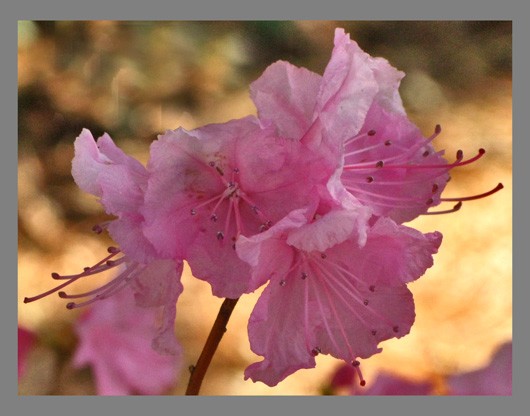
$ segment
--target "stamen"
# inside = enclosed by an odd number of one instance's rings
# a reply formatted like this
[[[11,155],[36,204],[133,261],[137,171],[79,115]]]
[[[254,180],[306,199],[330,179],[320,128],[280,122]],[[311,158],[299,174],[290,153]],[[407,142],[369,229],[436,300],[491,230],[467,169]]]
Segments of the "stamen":
[[[484,193],[472,196],[467,197],[455,198],[441,198],[441,201],[456,201],[460,202],[474,200],[484,198],[495,193],[504,188],[503,184],[502,183],[498,183],[496,187],[491,190]]]
[[[454,205],[452,209],[445,210],[439,211],[429,211],[423,214],[424,215],[433,215],[446,214],[456,212],[461,209],[462,203],[463,202],[458,202],[458,203]]]
[[[315,357],[319,355],[321,352],[321,350],[318,346],[316,347],[311,350],[311,354]]]
[[[448,202],[457,201],[457,204],[454,205],[452,209],[444,210],[442,211],[428,212],[423,215],[435,215],[451,213],[458,211],[462,206],[463,201],[470,201],[484,198],[489,196],[499,191],[504,188],[503,184],[499,183],[496,187],[484,193],[476,195],[466,197],[456,198],[439,198],[443,202]]]
[[[51,289],[33,297],[24,297],[24,303],[28,303],[36,301],[56,292],[57,292],[81,278],[97,274],[110,269],[123,262],[122,259],[117,260],[114,264],[108,265],[107,262],[109,262],[111,258],[120,252],[120,250],[113,247],[109,247],[108,250],[111,254],[91,267],[85,267],[81,274],[62,276],[55,272],[50,275],[55,280],[66,280],[65,282]]]
[[[96,224],[92,227],[92,231],[97,234],[101,234],[108,226],[110,224],[110,220],[106,222],[100,224]]]
[[[351,363],[351,364],[354,368],[356,371],[360,381],[359,382],[360,386],[365,386],[366,384],[366,382],[363,377],[362,373],[360,369],[360,362],[357,360],[353,360]]]
[[[438,136],[441,131],[441,127],[437,124],[434,134],[427,139],[422,140],[413,146],[403,149],[404,151],[393,156],[387,158],[382,161],[386,164],[392,161],[402,160],[407,158],[414,153],[434,140]],[[366,162],[362,163],[357,163],[351,164],[345,163],[344,170],[356,169],[373,168],[372,162]],[[425,157],[429,155],[428,150],[422,155]]]
[[[357,135],[349,138],[344,141],[344,145],[347,145],[359,140],[368,136],[369,137],[373,136],[377,133],[376,132],[375,130],[369,130],[368,132]]]

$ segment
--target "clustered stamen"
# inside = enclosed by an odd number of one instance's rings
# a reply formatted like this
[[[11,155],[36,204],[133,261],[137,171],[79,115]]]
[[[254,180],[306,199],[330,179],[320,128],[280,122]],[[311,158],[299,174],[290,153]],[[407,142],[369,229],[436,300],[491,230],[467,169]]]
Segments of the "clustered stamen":
[[[419,141],[415,145],[402,149],[396,154],[373,162],[365,159],[353,162],[352,156],[362,154],[381,146],[388,147],[394,143],[388,138],[381,142],[358,149],[352,151],[352,144],[356,141],[376,134],[375,130],[360,134],[345,141],[345,145],[351,149],[346,152],[342,180],[346,188],[360,200],[383,207],[411,208],[423,203],[428,206],[436,205],[438,200],[433,197],[428,197],[422,200],[421,193],[416,193],[410,195],[396,196],[381,191],[371,192],[359,185],[364,184],[395,186],[422,184],[432,178],[431,192],[434,197],[440,190],[439,179],[455,167],[461,167],[475,162],[485,154],[485,150],[480,148],[475,156],[465,160],[463,150],[457,150],[455,162],[449,163],[419,164],[407,163],[416,152],[420,151],[424,159],[432,154],[429,150],[424,150],[426,146],[436,138],[441,132],[441,126],[437,125],[433,134],[429,138]],[[492,190],[480,195],[458,198],[439,198],[439,202],[446,202],[453,201],[458,202],[450,209],[434,212],[424,212],[428,215],[452,213],[460,210],[462,202],[486,197],[503,188],[501,183]],[[378,179],[379,174],[375,170],[379,172],[391,170],[404,170],[410,171],[419,169],[426,171],[425,175],[411,176],[393,180]],[[354,173],[364,171],[374,171],[373,175],[358,177]],[[403,160],[405,163],[398,163]]]
[[[116,293],[128,284],[132,278],[136,275],[136,265],[129,267],[111,281],[96,289],[78,294],[68,294],[61,290],[71,284],[83,278],[104,272],[124,264],[126,260],[126,256],[116,259],[112,259],[122,251],[115,247],[108,247],[109,255],[91,267],[84,267],[83,272],[73,275],[61,275],[55,272],[50,275],[55,280],[65,280],[65,282],[45,292],[33,297],[28,297],[24,298],[24,303],[30,303],[57,292],[59,297],[63,299],[73,299],[90,298],[88,301],[76,303],[71,301],[65,306],[69,309],[72,309],[88,305],[98,300],[104,299]]]
[[[252,212],[257,216],[261,223],[258,228],[257,232],[262,232],[268,229],[272,226],[272,222],[268,219],[257,205],[242,189],[237,179],[240,172],[238,167],[231,169],[231,176],[229,180],[226,177],[225,170],[213,161],[209,161],[208,166],[212,167],[219,176],[224,186],[224,190],[190,209],[190,214],[193,216],[197,215],[200,209],[210,206],[214,204],[213,208],[209,209],[208,217],[214,223],[218,222],[220,215],[220,208],[225,200],[228,204],[222,230],[217,230],[215,235],[220,244],[224,241],[226,236],[230,234],[231,221],[233,216],[235,227],[235,234],[231,238],[233,242],[232,246],[235,250],[235,242],[240,235],[245,233],[244,224],[240,203],[242,201],[247,204]]]

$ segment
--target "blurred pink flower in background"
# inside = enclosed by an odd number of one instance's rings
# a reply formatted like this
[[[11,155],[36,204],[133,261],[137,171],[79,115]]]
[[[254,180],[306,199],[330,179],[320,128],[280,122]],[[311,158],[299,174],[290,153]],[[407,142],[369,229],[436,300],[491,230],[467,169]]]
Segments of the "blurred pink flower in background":
[[[155,308],[143,308],[136,305],[133,292],[128,286],[107,299],[102,300],[82,314],[76,323],[75,328],[79,341],[73,361],[75,367],[91,366],[98,395],[157,395],[166,393],[176,383],[181,365],[181,356],[180,349],[176,355],[161,355],[152,348],[152,341],[156,333],[158,312]]]
[[[359,385],[358,373],[351,365],[343,364],[336,369],[326,390],[329,394],[362,395],[449,395],[478,396],[482,395],[493,396],[510,396],[512,392],[512,341],[503,344],[496,350],[489,363],[484,367],[471,372],[440,375],[436,377],[437,383],[432,380],[411,380],[401,376],[383,372],[377,374],[374,382],[367,382],[365,387]]]
[[[23,327],[18,326],[18,377],[19,379],[23,376],[26,369],[28,357],[32,349],[36,342],[37,338],[36,334]]]
[[[512,396],[512,343],[511,341],[504,344],[498,348],[492,357],[490,362],[486,367],[473,371],[449,376],[447,380],[449,391],[448,395],[480,395],[503,396]]]
[[[329,387],[332,394],[358,395],[373,396],[379,395],[382,396],[400,396],[423,395],[432,395],[434,387],[433,384],[427,381],[414,381],[395,375],[383,372],[378,374],[373,382],[367,382],[366,386],[360,386],[358,382],[358,377],[355,369],[348,365],[342,365],[334,373]]]

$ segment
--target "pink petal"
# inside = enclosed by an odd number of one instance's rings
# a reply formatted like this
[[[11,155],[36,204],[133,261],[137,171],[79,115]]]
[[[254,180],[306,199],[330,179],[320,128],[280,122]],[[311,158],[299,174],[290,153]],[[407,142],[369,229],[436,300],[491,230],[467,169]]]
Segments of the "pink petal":
[[[298,139],[305,133],[313,120],[313,113],[322,77],[304,68],[299,68],[287,62],[278,61],[267,68],[258,80],[254,81],[250,86],[251,96],[257,108],[260,121],[268,120],[274,123],[280,136]]]
[[[278,279],[274,279],[265,289],[258,301],[251,315],[248,328],[252,352],[265,357],[263,361],[248,366],[245,371],[245,379],[251,378],[254,382],[260,381],[270,386],[274,386],[288,376],[302,368],[312,368],[316,365],[314,357],[310,352],[312,346],[310,334],[304,331],[305,315],[306,306],[300,297],[304,293],[300,285],[294,284],[284,287],[280,287]]]
[[[341,29],[337,29],[335,33],[335,44],[330,61],[325,69],[315,111],[322,123],[322,127],[335,144],[341,143],[346,139],[358,133],[362,126],[367,112],[379,88],[373,73],[370,62],[371,57],[360,49],[358,45]]]
[[[290,230],[295,229],[307,223],[306,215],[308,210],[301,209],[293,211],[280,221],[268,230],[248,238],[241,235],[236,244],[236,250],[239,257],[251,266],[252,274],[252,282],[250,286],[250,290],[255,290],[274,276],[278,276],[282,277],[286,275],[293,261],[293,252],[292,248],[285,244],[286,235]]]
[[[153,348],[162,354],[181,355],[180,346],[177,342],[174,333],[174,325],[176,313],[176,303],[183,290],[183,286],[180,280],[183,268],[183,263],[170,260],[156,260],[147,265],[133,282],[133,286],[135,291],[135,299],[138,306],[151,308],[154,307],[161,307],[162,316],[161,323],[153,340]]]
[[[127,255],[128,259],[133,260],[139,263],[146,264],[160,257],[150,242],[145,236],[142,231],[143,218],[140,214],[130,213],[125,213],[117,220],[111,221],[107,228],[113,240],[119,243],[120,250]]]
[[[442,235],[438,232],[424,234],[412,228],[398,225],[391,220],[383,217],[378,219],[370,231],[366,244],[362,250],[362,256],[358,264],[359,273],[366,277],[366,281],[373,284],[400,285],[417,279],[424,274],[426,270],[433,265],[433,254],[437,253],[442,240]]]
[[[324,252],[304,251],[292,247],[292,253],[289,257],[282,251],[273,274],[269,270],[272,263],[263,252],[261,247],[252,247],[251,243],[263,245],[268,240],[264,238],[260,243],[254,238],[244,242],[249,246],[241,245],[239,252],[255,263],[258,271],[263,263],[272,276],[269,284],[257,304],[249,322],[249,337],[252,350],[257,354],[264,356],[264,360],[247,368],[244,376],[273,386],[295,370],[314,366],[313,355],[321,352],[351,362],[359,358],[367,358],[381,351],[378,345],[381,341],[406,335],[413,324],[415,315],[412,295],[404,284],[394,283],[390,286],[380,279],[374,284],[374,277],[365,275],[367,270],[362,268],[365,251],[354,238],[332,246]],[[288,235],[279,232],[276,238],[288,240]],[[369,232],[366,246],[370,244],[371,236]],[[273,233],[274,226],[268,232]],[[294,228],[294,232],[301,228]]]
[[[25,371],[28,357],[37,339],[35,334],[24,327],[18,326],[18,378],[22,377]]]
[[[75,156],[72,162],[72,175],[80,188],[101,198],[102,203],[106,209],[107,213],[117,215],[124,212],[135,212],[143,200],[143,193],[147,183],[147,173],[144,167],[136,160],[126,155],[116,147],[111,138],[106,134],[99,138],[97,144],[88,129],[84,129],[75,142]]]
[[[512,342],[507,342],[497,349],[490,363],[486,367],[466,373],[456,375],[448,377],[449,394],[454,395],[476,395],[499,396],[512,396]]]
[[[336,208],[322,216],[316,220],[302,227],[292,230],[286,240],[287,244],[291,245],[303,251],[309,252],[314,251],[323,252],[337,244],[341,243],[347,239],[352,237],[358,241],[362,241],[365,239],[367,224],[371,214],[369,210],[364,207],[359,205],[354,209],[348,209]]]
[[[155,318],[156,310],[140,308],[135,305],[133,292],[127,287],[108,299],[99,301],[83,314],[76,324],[76,331],[79,337],[79,343],[72,363],[77,367],[91,366],[94,374],[98,395],[160,394],[173,385],[180,366],[180,354],[175,357],[160,355],[151,348],[152,339],[155,335]]]

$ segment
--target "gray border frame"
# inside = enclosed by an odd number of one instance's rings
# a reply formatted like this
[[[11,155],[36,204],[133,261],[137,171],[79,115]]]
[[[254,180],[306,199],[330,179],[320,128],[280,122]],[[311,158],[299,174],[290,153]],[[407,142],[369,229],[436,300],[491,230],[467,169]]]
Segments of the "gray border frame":
[[[254,3],[242,0],[197,0],[184,4],[169,0],[141,2],[136,0],[94,0],[78,3],[65,0],[19,0],[3,8],[0,27],[1,53],[5,56],[0,62],[1,81],[0,85],[2,132],[1,148],[2,192],[0,232],[2,237],[1,263],[2,271],[0,298],[2,329],[6,334],[0,342],[0,388],[2,413],[12,415],[52,414],[57,416],[68,415],[120,414],[135,415],[155,414],[159,415],[262,414],[311,414],[383,415],[387,414],[428,415],[464,414],[469,415],[517,415],[528,401],[529,361],[522,353],[530,349],[528,320],[520,317],[530,316],[524,294],[530,293],[530,282],[525,273],[528,268],[529,222],[522,219],[523,213],[528,211],[528,194],[525,189],[528,163],[524,158],[530,154],[528,135],[530,84],[517,75],[528,73],[528,25],[525,18],[529,9],[519,0],[505,0],[501,2],[472,0],[450,0],[427,4],[420,0],[372,0],[366,4],[343,0],[311,1],[311,6],[304,0],[270,0]],[[514,212],[514,362],[513,397],[422,397],[414,398],[392,397],[104,397],[18,397],[16,381],[16,297],[11,295],[17,288],[16,242],[17,236],[15,216],[17,207],[16,194],[17,80],[17,20],[103,19],[126,20],[163,20],[172,15],[177,20],[269,19],[368,20],[439,20],[443,19],[470,20],[513,20],[514,102]]]

